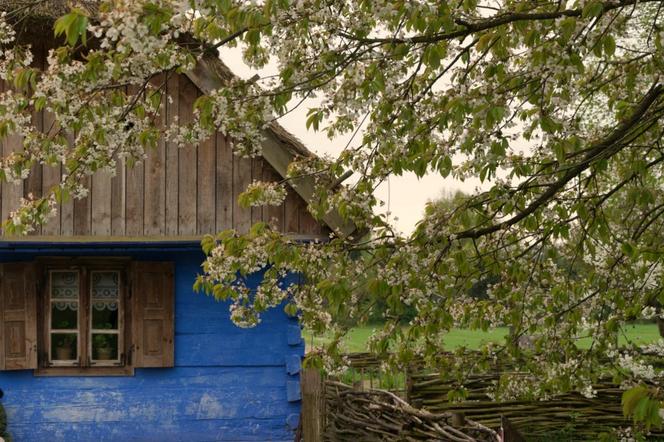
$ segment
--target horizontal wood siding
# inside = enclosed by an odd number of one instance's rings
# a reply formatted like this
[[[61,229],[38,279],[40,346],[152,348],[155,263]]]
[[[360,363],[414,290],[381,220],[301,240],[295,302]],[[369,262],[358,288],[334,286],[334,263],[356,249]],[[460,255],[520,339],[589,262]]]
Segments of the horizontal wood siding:
[[[298,323],[279,308],[267,313],[259,326],[249,330],[236,327],[229,321],[229,304],[217,302],[211,297],[192,292],[192,284],[204,256],[199,252],[151,252],[129,253],[125,251],[122,255],[145,261],[165,260],[175,262],[175,368],[137,369],[133,377],[35,377],[31,371],[0,372],[0,386],[4,392],[2,402],[8,414],[9,430],[15,441],[34,441],[41,440],[74,442],[131,440],[136,441],[224,441],[229,440],[280,441],[293,440],[294,433],[288,424],[299,414],[299,400],[289,400],[288,387],[298,380],[298,374],[288,374],[286,364],[287,358],[302,357],[304,350],[302,342],[293,343],[289,332]],[[254,287],[260,279],[260,274],[249,277],[249,286]],[[0,261],[12,259],[10,252],[0,252]],[[22,253],[22,259],[34,259],[32,255]]]
[[[245,233],[254,222],[264,220],[281,231],[304,236],[321,236],[328,230],[311,218],[301,197],[289,186],[287,201],[282,206],[245,209],[237,205],[237,196],[253,181],[279,181],[283,178],[262,158],[242,158],[232,154],[232,142],[219,132],[199,146],[189,146],[180,149],[161,140],[155,149],[148,151],[145,160],[130,167],[119,161],[114,175],[101,171],[86,180],[91,192],[86,198],[69,202],[58,206],[58,214],[45,225],[38,228],[33,234],[55,236],[99,236],[166,237],[201,235],[232,228]],[[169,124],[177,118],[182,122],[192,121],[192,105],[201,92],[185,75],[172,75],[168,79],[161,75],[152,82],[166,91],[161,114],[156,120],[157,125]],[[47,194],[59,181],[62,172],[61,167],[49,167],[35,166],[31,177],[16,185],[0,183],[0,215],[4,221],[18,205],[20,198],[30,195],[38,196]],[[22,149],[22,140],[14,135],[3,140],[0,152],[4,156]],[[34,125],[44,131],[53,131],[53,116],[43,112],[33,115]],[[0,92],[7,86],[0,83]]]

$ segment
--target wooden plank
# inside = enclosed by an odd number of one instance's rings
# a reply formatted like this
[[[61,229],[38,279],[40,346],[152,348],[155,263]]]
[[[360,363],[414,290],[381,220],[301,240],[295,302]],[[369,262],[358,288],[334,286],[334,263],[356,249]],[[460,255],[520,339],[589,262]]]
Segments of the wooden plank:
[[[264,213],[265,221],[269,223],[272,228],[280,232],[284,232],[285,204],[283,203],[278,206],[266,206],[264,209]],[[271,182],[277,182],[281,180],[281,178],[277,172],[266,162],[264,169],[264,181]]]
[[[188,145],[180,149],[179,154],[179,171],[178,178],[179,182],[178,195],[178,205],[179,209],[178,218],[178,234],[196,234],[197,200],[197,146]],[[197,99],[199,91],[193,83],[185,76],[180,76],[179,91],[179,115],[180,123],[183,125],[193,121],[193,103]]]
[[[63,203],[61,207],[60,220],[60,234],[62,235],[69,236],[74,235],[74,209],[75,201],[71,197],[69,200]],[[75,139],[73,134],[68,134],[67,139],[70,145],[74,144]]]
[[[244,192],[251,181],[252,167],[252,162],[251,158],[243,158],[233,155],[233,182],[233,228],[240,233],[244,233],[248,232],[251,225],[251,208],[241,208],[238,203],[238,198],[241,193]]]
[[[2,221],[7,220],[10,216],[11,212],[15,211],[19,206],[21,197],[23,197],[24,183],[20,182],[15,184],[4,182],[2,188],[2,202],[1,213]],[[22,137],[15,135],[9,135],[2,142],[2,156],[6,157],[12,153],[22,151]],[[7,90],[7,85],[3,80],[2,85],[2,91]]]
[[[264,160],[260,157],[252,158],[252,182],[257,181],[264,181],[263,176]],[[263,221],[263,213],[266,207],[262,206],[251,207],[251,225]]]
[[[179,150],[178,146],[172,143],[166,143],[165,150],[165,205],[165,235],[178,235],[178,218],[179,184],[178,180],[179,162]],[[169,125],[175,122],[179,115],[179,76],[176,74],[171,74],[167,82],[167,93],[168,97],[166,103],[167,122]]]
[[[125,215],[126,213],[125,229],[127,235],[143,235],[144,217],[144,164],[143,161],[133,164],[133,166],[127,165],[126,176],[126,206]],[[128,94],[134,94],[138,93],[138,87],[128,87]]]
[[[229,140],[221,133],[217,133],[216,138],[217,159],[216,170],[216,230],[219,231],[229,229],[233,227],[233,156],[231,146]]]
[[[291,187],[289,189],[285,201],[285,226],[284,231],[287,233],[299,233],[300,229],[299,222],[299,213],[302,203],[300,198]]]
[[[42,181],[43,169],[41,164],[37,163],[32,165],[29,175],[24,184],[24,198],[39,198],[43,196]],[[42,40],[34,43],[32,47],[33,55],[33,61],[31,67],[43,70],[45,57],[44,54],[44,44]],[[43,111],[37,112],[33,110],[31,114],[32,126],[38,131],[43,132]],[[37,235],[41,234],[42,226],[34,226],[34,230],[29,235]]]
[[[90,193],[85,198],[74,200],[73,205],[73,235],[89,235],[91,231],[90,200]],[[86,188],[90,189],[90,177],[85,177],[82,181],[82,183]]]
[[[302,408],[301,415],[301,419],[303,440],[309,442],[319,442],[323,440],[325,407],[324,381],[318,369],[314,368],[306,368],[301,373]]]
[[[298,210],[299,222],[299,226],[298,233],[302,234],[313,235],[322,235],[322,225],[317,221],[314,218],[308,210],[304,201],[300,199],[299,212]]]
[[[45,194],[52,192],[55,187],[61,182],[61,164],[50,166],[44,165],[42,175],[42,193]],[[56,208],[57,214],[42,226],[42,235],[56,235],[60,233],[60,228],[62,208],[62,204],[58,204]],[[43,111],[43,131],[48,135],[51,130],[55,120],[54,115],[50,112]]]
[[[127,167],[126,174],[126,198],[125,221],[125,230],[127,235],[143,235],[144,201],[144,164],[141,162]]]
[[[115,176],[112,177],[111,182],[111,235],[124,235],[126,226],[126,169],[124,160],[117,160],[116,167]]]
[[[112,177],[110,172],[103,170],[98,170],[91,178],[90,200],[91,206],[91,235],[110,235],[112,224],[111,214],[112,210]]]
[[[216,134],[213,134],[210,139],[206,140],[199,145],[198,150],[198,165],[197,180],[198,184],[197,193],[197,233],[202,234],[215,233],[216,224],[215,220],[216,214],[216,197],[215,193],[216,185]]]
[[[144,233],[148,235],[165,234],[166,199],[165,190],[166,185],[165,181],[166,177],[165,172],[166,150],[164,139],[161,136],[155,149],[150,149],[147,153],[147,157],[145,163],[145,188]],[[162,101],[159,114],[155,119],[155,124],[159,129],[163,129],[166,123],[166,98],[164,94]],[[156,87],[165,89],[166,85],[164,83],[167,78],[163,75],[159,75],[153,79],[151,83]]]

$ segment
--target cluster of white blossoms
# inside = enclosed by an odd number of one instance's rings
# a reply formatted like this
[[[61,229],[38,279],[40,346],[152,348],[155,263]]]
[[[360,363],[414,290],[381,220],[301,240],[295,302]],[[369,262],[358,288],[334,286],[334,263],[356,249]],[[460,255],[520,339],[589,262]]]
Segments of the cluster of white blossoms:
[[[620,367],[630,373],[632,378],[629,382],[638,381],[653,381],[660,377],[661,377],[661,371],[655,369],[652,364],[648,364],[641,360],[637,359],[631,354],[624,352],[618,355],[617,361]]]
[[[45,223],[54,215],[57,202],[54,196],[52,195],[46,200],[40,199],[36,199],[33,194],[29,193],[27,198],[21,198],[21,207],[25,207],[45,205],[48,206],[47,210],[18,210],[10,212],[9,217],[12,224],[20,228],[23,233],[29,233],[34,231],[35,226],[41,225]]]
[[[246,189],[239,198],[241,205],[254,207],[267,205],[278,206],[284,202],[287,194],[287,190],[283,184],[273,182],[253,181]]]
[[[7,21],[7,13],[8,12],[4,11],[0,13],[0,44],[5,45],[11,43],[14,39],[16,34],[13,28]]]

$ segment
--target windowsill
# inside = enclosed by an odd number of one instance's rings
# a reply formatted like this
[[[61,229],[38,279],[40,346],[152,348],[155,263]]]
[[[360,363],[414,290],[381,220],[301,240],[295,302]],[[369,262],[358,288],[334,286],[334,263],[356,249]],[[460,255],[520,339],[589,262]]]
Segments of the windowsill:
[[[34,376],[44,377],[48,376],[69,377],[84,377],[107,376],[134,376],[134,367],[127,366],[123,367],[117,367],[107,366],[105,367],[56,367],[38,368],[33,371]]]

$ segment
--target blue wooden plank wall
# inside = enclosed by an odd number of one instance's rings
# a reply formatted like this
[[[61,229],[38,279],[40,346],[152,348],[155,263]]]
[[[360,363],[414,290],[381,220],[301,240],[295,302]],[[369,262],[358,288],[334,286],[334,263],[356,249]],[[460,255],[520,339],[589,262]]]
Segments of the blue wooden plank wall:
[[[280,309],[267,313],[259,327],[246,330],[235,327],[228,318],[228,305],[193,291],[192,285],[204,256],[193,249],[145,252],[138,246],[104,250],[103,255],[131,256],[135,259],[172,261],[176,262],[175,351],[175,369],[137,369],[134,377],[34,377],[31,371],[0,372],[0,388],[5,392],[2,401],[8,414],[9,430],[16,442],[47,441],[271,441],[292,440],[299,415],[299,360],[303,354],[304,348],[298,325]],[[26,248],[0,250],[0,261],[28,260],[53,253]],[[58,255],[101,255],[100,250],[76,249],[72,248]],[[249,279],[255,285],[259,275]]]

